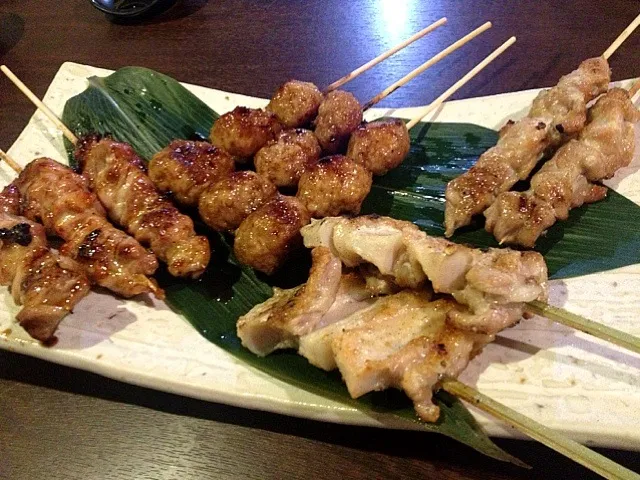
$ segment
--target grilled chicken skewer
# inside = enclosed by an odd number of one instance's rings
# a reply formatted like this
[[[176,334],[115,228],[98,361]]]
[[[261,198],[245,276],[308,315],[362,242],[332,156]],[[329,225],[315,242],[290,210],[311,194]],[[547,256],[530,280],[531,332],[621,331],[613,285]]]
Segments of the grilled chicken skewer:
[[[60,322],[89,291],[89,282],[79,265],[70,258],[52,252],[48,247],[44,227],[20,215],[20,194],[14,185],[9,185],[0,195],[0,284],[9,286],[10,290],[15,302],[23,307],[16,318],[21,326],[34,338],[43,342],[52,342],[55,331]]]
[[[499,242],[519,245],[531,248],[542,233],[559,220],[566,220],[571,209],[600,200],[606,196],[607,188],[595,182],[612,177],[619,168],[626,166],[631,162],[634,150],[634,123],[640,121],[640,113],[632,104],[628,93],[622,89],[614,88],[602,96],[589,111],[589,122],[577,139],[571,140],[558,150],[554,157],[549,161],[532,177],[530,190],[523,192],[505,192],[500,194],[492,205],[485,212],[486,230],[494,235]]]
[[[133,238],[116,228],[106,219],[104,210],[97,198],[89,189],[85,179],[67,167],[51,159],[41,158],[30,162],[13,183],[19,192],[24,216],[33,222],[42,222],[48,235],[62,238],[65,242],[59,250],[62,254],[71,258],[80,264],[91,282],[104,287],[123,297],[129,297],[150,292],[162,299],[163,293],[148,276],[153,274],[158,266],[157,260]]]
[[[508,190],[518,181],[526,178],[547,150],[554,150],[564,141],[581,130],[586,120],[586,104],[607,90],[610,79],[609,65],[603,56],[583,61],[577,70],[561,78],[558,85],[541,93],[534,101],[527,117],[517,122],[508,124],[503,128],[497,144],[482,155],[478,161],[469,171],[449,182],[446,191],[445,224],[447,236],[451,236],[456,229],[469,224],[473,216],[482,212],[494,202],[498,194]]]

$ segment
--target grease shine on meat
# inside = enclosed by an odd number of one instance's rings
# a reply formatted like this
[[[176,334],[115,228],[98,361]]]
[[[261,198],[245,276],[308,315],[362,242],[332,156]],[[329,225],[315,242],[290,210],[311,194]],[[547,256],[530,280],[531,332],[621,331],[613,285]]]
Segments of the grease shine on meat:
[[[348,145],[346,156],[361,164],[375,175],[383,175],[401,164],[409,153],[410,145],[410,137],[404,121],[397,119],[390,119],[360,124],[351,135]]]
[[[315,118],[318,112],[319,107],[323,99],[323,95],[317,87],[312,83],[295,80],[291,80],[278,87],[266,109],[274,113],[280,122],[287,128],[293,128],[304,127],[310,124]]]
[[[361,123],[363,119],[363,112],[362,107],[358,101],[351,93],[345,91],[338,90],[328,93],[319,108],[315,123],[315,133],[323,150],[327,154],[343,153],[346,149],[351,134]]]

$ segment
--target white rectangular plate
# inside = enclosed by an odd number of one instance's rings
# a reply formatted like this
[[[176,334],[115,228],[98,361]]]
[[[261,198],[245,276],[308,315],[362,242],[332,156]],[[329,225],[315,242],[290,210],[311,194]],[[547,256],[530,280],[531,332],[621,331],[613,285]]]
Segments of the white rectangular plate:
[[[179,315],[160,302],[135,302],[118,299],[108,294],[92,293],[62,323],[58,331],[59,342],[53,348],[46,348],[31,340],[13,320],[18,310],[5,287],[0,293],[0,348],[87,370],[122,381],[206,400],[325,421],[396,428],[390,420],[372,417],[355,409],[293,387],[247,366],[203,338]],[[640,357],[541,318],[534,318],[504,332],[473,361],[460,378],[493,398],[546,425],[588,444],[640,450]],[[550,302],[635,335],[640,335],[640,264],[611,271],[552,283]],[[538,91],[536,90],[450,102],[432,116],[431,120],[467,122],[498,129],[508,119],[521,117]],[[24,165],[38,156],[48,156],[67,163],[61,135],[41,113],[36,113],[8,153]],[[45,97],[45,102],[60,115],[65,101],[85,89],[87,76],[110,74],[108,70],[65,62],[55,77]],[[265,100],[189,85],[185,85],[220,114],[238,105],[260,107],[266,104]],[[634,162],[608,183],[618,191],[640,205],[640,148],[636,148]],[[473,413],[492,436],[519,437],[517,433],[478,412]],[[411,118],[418,109],[371,109],[366,116],[369,120],[385,115]],[[0,181],[4,186],[16,176],[5,164],[0,167]],[[636,143],[640,145],[640,129],[636,129]]]

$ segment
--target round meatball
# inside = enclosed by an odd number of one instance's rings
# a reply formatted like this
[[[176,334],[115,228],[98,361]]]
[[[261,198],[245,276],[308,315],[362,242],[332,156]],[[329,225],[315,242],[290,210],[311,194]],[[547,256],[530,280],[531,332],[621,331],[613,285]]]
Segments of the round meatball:
[[[174,140],[164,149],[154,155],[148,164],[148,172],[149,176],[159,190],[165,192],[170,191],[179,202],[188,206],[193,206],[197,205],[201,194],[208,186],[230,175],[235,169],[234,159],[227,153],[209,143],[184,140]]]
[[[363,118],[363,113],[361,105],[358,101],[351,93],[344,91],[336,90],[328,94],[320,106],[318,111],[318,115],[315,121],[315,133],[323,150],[328,154],[333,154],[345,151],[350,135],[360,124]]]
[[[316,116],[320,105],[323,99],[323,95],[314,83],[291,80],[278,87],[266,109],[275,114],[278,119],[285,127],[292,128],[302,127],[308,125]]]
[[[372,174],[365,168],[347,157],[340,155],[320,159],[316,164],[305,171],[300,179],[297,197],[306,207],[313,218],[320,218],[345,214],[359,214],[362,203],[369,192],[372,184]]]
[[[410,140],[408,131],[404,122],[399,119],[389,119],[360,125],[352,134],[348,145],[347,156],[371,171],[375,175],[383,175],[403,162],[409,152],[410,146]]]
[[[277,193],[277,188],[267,179],[251,171],[240,171],[233,173],[226,178],[209,186],[201,195],[198,206],[200,215],[208,226],[218,231],[234,231],[246,217],[265,203]]]
[[[307,166],[316,162],[319,158],[321,151],[319,144],[312,131],[301,129],[294,130],[286,130],[280,133],[275,141],[269,143],[258,152],[254,158],[254,162],[257,172],[267,178],[278,187],[296,187],[300,177]]]
[[[210,135],[212,144],[224,150],[233,156],[238,157],[237,161],[242,162],[251,157],[268,142],[274,139],[282,128],[275,115],[271,112],[259,109],[252,109],[244,107],[236,107],[235,109],[221,116],[213,125]]]
[[[289,255],[302,246],[301,228],[310,222],[310,216],[303,204],[294,197],[279,194],[247,217],[236,231],[234,246],[234,253],[240,262],[269,275],[273,273],[282,265]]]

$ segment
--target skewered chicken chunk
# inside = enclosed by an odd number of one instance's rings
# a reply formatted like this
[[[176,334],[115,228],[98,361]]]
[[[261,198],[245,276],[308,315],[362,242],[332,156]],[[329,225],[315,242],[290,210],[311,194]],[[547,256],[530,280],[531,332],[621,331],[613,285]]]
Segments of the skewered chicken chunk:
[[[362,124],[355,129],[350,138],[346,155],[369,170],[375,175],[384,175],[390,170],[400,165],[409,153],[410,145],[410,137],[404,121],[397,119],[391,119]]]
[[[48,249],[44,226],[19,216],[20,195],[15,185],[9,185],[0,195],[0,285],[8,285],[15,302],[23,307],[16,317],[21,326],[35,339],[45,342],[51,341],[60,322],[89,291],[89,282],[79,266],[69,258],[56,254]]]
[[[278,194],[246,218],[236,231],[234,246],[234,253],[240,262],[269,275],[275,272],[284,262],[286,258],[302,246],[301,228],[309,223],[310,217],[305,207],[296,198]]]
[[[104,210],[93,193],[89,191],[86,180],[68,168],[51,159],[41,158],[33,161],[22,171],[14,183],[20,193],[23,207],[23,215],[33,222],[42,222],[49,235],[61,237],[66,243],[61,247],[60,252],[78,262],[83,268],[90,281],[106,288],[124,297],[129,297],[153,291],[158,296],[162,293],[147,276],[153,274],[158,266],[156,258],[142,247],[134,238],[115,228],[106,220]]]
[[[618,169],[628,165],[632,160],[634,149],[634,123],[640,121],[640,113],[632,104],[626,90],[614,88],[600,98],[589,112],[589,122],[576,141],[572,140],[558,150],[553,159],[548,162],[532,177],[530,190],[523,192],[503,192],[485,213],[487,231],[494,234],[498,241],[532,247],[541,234],[558,220],[566,220],[571,209],[603,198],[606,194],[606,187],[593,183],[613,176]]]
[[[161,196],[146,172],[142,161],[128,144],[120,143],[108,138],[87,137],[81,141],[76,151],[76,157],[83,174],[113,220],[118,224],[124,227],[141,243],[149,246],[159,259],[166,263],[170,274],[180,277],[197,278],[203,273],[210,260],[210,248],[207,238],[195,234],[193,222],[191,218],[179,212],[171,202]]]
[[[236,157],[236,161],[243,162],[255,155],[259,149],[275,138],[282,128],[274,113],[258,109],[252,109],[245,107],[236,107],[235,109],[221,116],[213,125],[210,133],[211,143]]]
[[[271,142],[258,151],[254,159],[256,172],[265,177],[278,187],[296,187],[302,174],[307,167],[315,163],[320,157],[321,149],[315,136],[311,131],[298,128],[294,130],[284,130]]]
[[[609,66],[604,58],[599,57],[583,61],[577,70],[561,78],[557,86],[543,92],[536,98],[527,117],[517,122],[507,125],[502,131],[498,144],[483,154],[475,165],[467,172],[448,183],[446,191],[445,223],[447,236],[451,236],[456,229],[469,224],[473,216],[486,210],[495,200],[500,193],[507,191],[519,180],[526,179],[546,151],[556,149],[572,135],[581,130],[586,120],[586,105],[600,94],[606,92],[610,78]]]
[[[317,86],[312,83],[295,80],[290,80],[281,85],[276,91],[270,101],[266,109],[274,113],[280,122],[287,128],[295,128],[307,126],[316,116],[320,105],[324,97]]]
[[[153,156],[148,165],[148,175],[160,192],[171,192],[180,203],[187,206],[196,206],[203,191],[210,185],[230,175],[235,170],[235,164],[233,158],[222,150],[206,142],[197,142],[185,140],[174,140],[164,149]]]
[[[340,155],[321,158],[315,165],[311,166],[302,174],[298,187],[297,197],[306,207],[313,218],[320,218],[343,214],[358,214],[362,204],[371,189],[372,181],[372,174],[362,166],[347,157]]]
[[[523,302],[546,298],[547,286],[547,270],[542,256],[536,252],[520,252],[507,249],[490,249],[485,252],[453,243],[443,239],[428,236],[411,223],[384,217],[367,216],[350,219],[339,217],[333,217],[313,222],[302,230],[305,246],[312,248],[320,246],[328,247],[348,268],[371,263],[383,275],[392,277],[400,287],[421,288],[427,278],[435,292],[450,294],[459,302],[469,307],[469,312],[461,311],[450,317],[451,324],[459,328],[490,334],[497,332],[519,320],[523,313]]]
[[[351,134],[360,124],[363,119],[363,113],[361,105],[355,97],[350,93],[345,91],[336,90],[329,93],[325,98],[319,108],[315,122],[315,133],[323,150],[327,154],[333,154],[345,152]]]
[[[277,194],[277,188],[264,177],[252,171],[241,171],[233,173],[227,177],[213,184],[202,193],[199,203],[199,211],[200,215],[207,225],[217,231],[235,231],[248,216]]]

